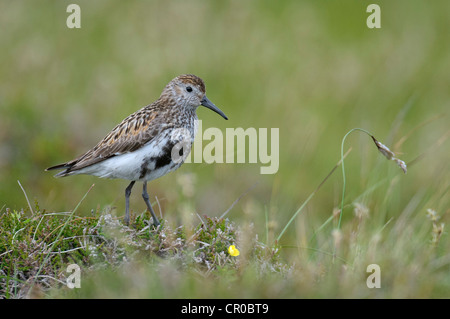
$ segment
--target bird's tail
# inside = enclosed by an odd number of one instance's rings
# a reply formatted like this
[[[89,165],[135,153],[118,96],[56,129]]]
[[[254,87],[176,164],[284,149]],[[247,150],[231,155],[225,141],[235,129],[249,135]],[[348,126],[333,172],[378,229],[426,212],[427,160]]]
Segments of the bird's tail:
[[[64,164],[59,164],[45,169],[45,171],[56,170],[60,169],[64,169],[64,171],[62,171],[53,176],[58,177],[63,177],[67,176],[72,175],[72,172],[69,170],[72,168],[73,164],[63,163]]]

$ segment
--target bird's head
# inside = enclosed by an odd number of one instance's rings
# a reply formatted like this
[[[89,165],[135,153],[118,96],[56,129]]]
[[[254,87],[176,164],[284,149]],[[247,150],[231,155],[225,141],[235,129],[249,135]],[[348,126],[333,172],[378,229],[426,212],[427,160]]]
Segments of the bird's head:
[[[182,105],[186,108],[196,110],[197,107],[201,105],[206,107],[221,115],[224,119],[228,120],[227,116],[207,98],[206,93],[205,85],[203,80],[195,75],[188,74],[186,75],[180,75],[169,82],[163,91],[161,97],[171,99],[178,105]]]

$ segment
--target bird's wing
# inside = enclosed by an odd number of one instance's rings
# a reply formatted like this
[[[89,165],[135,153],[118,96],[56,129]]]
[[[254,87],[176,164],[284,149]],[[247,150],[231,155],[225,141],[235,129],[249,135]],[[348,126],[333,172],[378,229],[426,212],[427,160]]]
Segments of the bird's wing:
[[[152,140],[164,130],[170,127],[169,123],[162,124],[160,113],[153,108],[147,107],[130,115],[119,124],[104,138],[93,148],[77,158],[69,162],[48,168],[47,170],[56,169],[67,169],[62,172],[60,176],[64,176],[68,173],[98,163],[111,157],[134,151],[141,147]]]

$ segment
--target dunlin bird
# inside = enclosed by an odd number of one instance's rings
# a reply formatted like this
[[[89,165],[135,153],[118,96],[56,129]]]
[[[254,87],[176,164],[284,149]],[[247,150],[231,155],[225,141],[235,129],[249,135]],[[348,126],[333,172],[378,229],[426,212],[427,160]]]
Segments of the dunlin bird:
[[[205,85],[202,79],[194,75],[180,75],[169,82],[162,92],[158,100],[127,117],[93,148],[75,159],[68,162],[47,168],[46,170],[65,169],[54,176],[61,177],[80,174],[86,174],[104,178],[117,178],[131,181],[125,191],[126,205],[124,223],[129,224],[129,199],[132,188],[136,181],[143,181],[143,186],[142,196],[152,216],[155,227],[160,224],[152,208],[147,191],[147,182],[153,180],[179,168],[188,154],[196,133],[198,118],[196,112],[197,107],[201,105],[213,110],[227,120],[226,115],[207,98],[205,92]],[[179,147],[181,142],[187,144],[188,148]]]

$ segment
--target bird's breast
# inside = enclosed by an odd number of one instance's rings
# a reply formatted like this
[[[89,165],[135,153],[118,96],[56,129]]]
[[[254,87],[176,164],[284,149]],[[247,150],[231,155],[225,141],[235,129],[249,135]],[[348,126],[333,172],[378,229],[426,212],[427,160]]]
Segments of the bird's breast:
[[[194,132],[185,128],[171,130],[154,141],[150,143],[147,155],[142,158],[139,174],[139,180],[144,180],[149,181],[155,179],[175,170],[181,166],[190,152],[192,144],[194,140]]]

